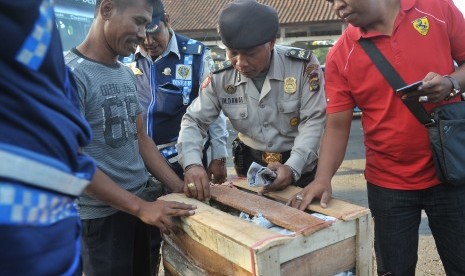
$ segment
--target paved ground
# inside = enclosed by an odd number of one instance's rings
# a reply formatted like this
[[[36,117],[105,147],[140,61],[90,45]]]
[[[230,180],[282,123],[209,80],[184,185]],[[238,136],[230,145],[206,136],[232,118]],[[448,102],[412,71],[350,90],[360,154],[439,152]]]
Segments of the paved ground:
[[[362,206],[368,207],[366,192],[366,183],[363,175],[363,171],[365,166],[365,155],[363,141],[363,137],[360,119],[357,118],[353,120],[348,148],[347,149],[345,159],[333,181],[333,196],[343,199]],[[437,253],[435,244],[428,225],[427,217],[424,214],[419,232],[420,238],[418,263],[417,268],[417,275],[421,276],[438,275],[445,275],[441,262]],[[228,125],[230,136],[228,144],[228,148],[230,148],[231,142],[237,135],[230,125]],[[228,165],[232,167],[232,160],[228,157]]]

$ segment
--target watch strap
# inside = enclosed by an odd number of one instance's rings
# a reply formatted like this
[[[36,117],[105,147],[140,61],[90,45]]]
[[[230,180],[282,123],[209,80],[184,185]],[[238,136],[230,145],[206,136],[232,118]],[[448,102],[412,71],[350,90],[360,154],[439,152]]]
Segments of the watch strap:
[[[444,75],[443,77],[449,79],[452,84],[453,87],[451,92],[450,93],[445,99],[446,100],[448,100],[453,97],[457,95],[461,92],[461,89],[459,84],[457,80],[454,78],[448,75]]]

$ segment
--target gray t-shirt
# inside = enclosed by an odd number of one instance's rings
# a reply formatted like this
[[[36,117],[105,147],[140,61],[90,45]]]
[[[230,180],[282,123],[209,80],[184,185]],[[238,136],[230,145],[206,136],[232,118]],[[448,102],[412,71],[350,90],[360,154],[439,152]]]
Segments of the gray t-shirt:
[[[134,194],[138,195],[142,193],[148,179],[148,175],[141,156],[139,152],[136,123],[137,115],[141,113],[141,108],[137,98],[135,80],[134,76],[130,69],[118,62],[112,65],[103,64],[85,57],[74,48],[65,57],[66,64],[71,68],[77,84],[81,111],[92,128],[92,142],[82,150],[95,159],[99,168],[123,188]],[[84,194],[78,199],[79,213],[81,219],[90,219],[108,216],[116,212],[117,210]]]

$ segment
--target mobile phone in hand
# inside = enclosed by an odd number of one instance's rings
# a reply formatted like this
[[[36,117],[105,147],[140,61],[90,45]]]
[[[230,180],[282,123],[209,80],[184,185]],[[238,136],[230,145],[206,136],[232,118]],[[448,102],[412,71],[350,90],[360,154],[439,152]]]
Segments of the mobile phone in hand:
[[[422,85],[423,81],[418,81],[400,88],[396,90],[396,94],[400,95],[401,96],[410,92],[417,91],[419,86]]]

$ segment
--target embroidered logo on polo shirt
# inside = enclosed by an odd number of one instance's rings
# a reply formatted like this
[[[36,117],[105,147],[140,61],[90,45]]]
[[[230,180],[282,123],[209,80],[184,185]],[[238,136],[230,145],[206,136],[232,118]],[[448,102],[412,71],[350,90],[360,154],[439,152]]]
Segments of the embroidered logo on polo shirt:
[[[424,36],[427,35],[430,26],[427,17],[425,17],[427,16],[416,19],[412,22],[413,26],[420,34]]]

